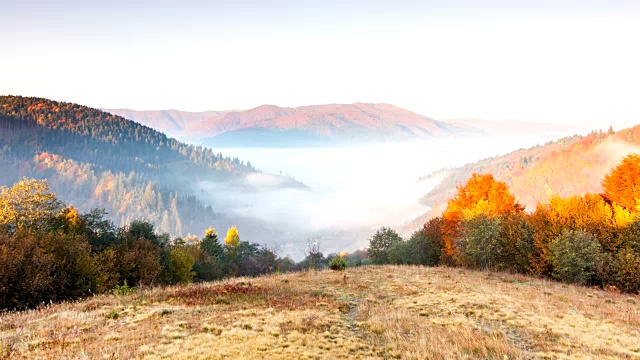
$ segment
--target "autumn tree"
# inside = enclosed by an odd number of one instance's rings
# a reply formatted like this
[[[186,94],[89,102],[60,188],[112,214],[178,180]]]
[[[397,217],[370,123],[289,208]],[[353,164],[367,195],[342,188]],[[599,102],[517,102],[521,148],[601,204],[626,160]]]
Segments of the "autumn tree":
[[[236,248],[240,243],[240,239],[238,231],[236,227],[237,226],[233,226],[228,229],[226,238],[224,240],[226,245],[232,248]]]
[[[629,210],[638,211],[637,205],[640,198],[640,156],[636,154],[630,154],[622,160],[622,162],[607,175],[605,177],[602,184],[604,188],[606,195],[611,201],[620,205]]]
[[[448,202],[447,207],[443,214],[444,251],[448,257],[453,258],[456,256],[456,250],[455,241],[461,234],[461,222],[466,219],[470,219],[480,214],[488,216],[497,216],[511,212],[520,212],[524,210],[523,206],[516,202],[514,197],[509,191],[505,183],[496,181],[491,174],[476,174],[474,173],[465,186],[458,186],[456,196]]]
[[[229,259],[232,265],[232,275],[236,276],[238,273],[238,267],[239,263],[238,254],[238,247],[240,244],[240,239],[238,231],[236,226],[231,226],[228,230],[224,241],[226,246],[226,248],[229,254]]]
[[[50,227],[54,218],[61,214],[64,207],[61,202],[57,199],[55,193],[51,192],[48,183],[45,181],[25,178],[9,188],[5,187],[0,187],[0,228],[6,233],[11,234],[17,231],[27,230],[31,231],[46,230]]]

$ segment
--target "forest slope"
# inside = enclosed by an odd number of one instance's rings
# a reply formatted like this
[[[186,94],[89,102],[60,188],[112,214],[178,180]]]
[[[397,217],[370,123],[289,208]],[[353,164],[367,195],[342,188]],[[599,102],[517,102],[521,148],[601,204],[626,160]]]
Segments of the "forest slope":
[[[243,186],[244,176],[257,172],[250,163],[216,153],[210,148],[185,144],[151,128],[112,114],[77,104],[59,102],[46,99],[15,96],[0,96],[0,185],[11,185],[23,176],[47,180],[62,200],[74,204],[84,212],[94,207],[105,208],[116,225],[126,225],[135,219],[151,221],[161,231],[176,236],[200,234],[211,225],[222,227],[234,223],[261,226],[253,219],[230,219],[209,204],[204,204],[195,196],[199,194],[193,184],[204,181],[220,184],[220,188],[227,186]],[[297,182],[282,178],[276,183],[282,186],[302,186]],[[269,234],[268,230],[255,228],[255,233]],[[248,225],[245,230],[250,234],[252,229]]]
[[[424,178],[442,177],[442,181],[421,200],[434,208],[429,216],[436,216],[442,213],[448,201],[455,193],[457,185],[466,183],[473,173],[490,173],[499,181],[505,182],[518,201],[533,212],[537,203],[546,202],[552,195],[567,196],[602,192],[601,182],[606,174],[621,161],[623,157],[632,152],[640,152],[640,125],[616,132],[593,132],[587,135],[568,137],[527,149],[523,149],[504,155],[483,160],[457,168],[440,170]]]
[[[350,358],[457,359],[590,358],[611,359],[640,357],[640,316],[639,297],[568,285],[524,276],[472,271],[462,269],[388,266],[370,266],[348,269],[346,281],[342,272],[325,271],[293,273],[256,278],[234,279],[223,282],[145,290],[126,296],[99,296],[75,303],[58,304],[31,311],[0,314],[0,340],[2,355],[18,358],[135,358],[250,358],[281,359]]]

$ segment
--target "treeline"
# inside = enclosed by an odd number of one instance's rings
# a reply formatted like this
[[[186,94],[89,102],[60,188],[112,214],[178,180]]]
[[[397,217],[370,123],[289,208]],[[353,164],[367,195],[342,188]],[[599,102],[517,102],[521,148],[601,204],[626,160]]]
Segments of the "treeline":
[[[176,192],[172,192],[141,174],[134,172],[128,174],[111,172],[110,170],[96,171],[93,165],[79,163],[54,154],[42,153],[34,157],[33,161],[21,168],[20,174],[30,178],[47,179],[59,198],[73,204],[83,204],[79,209],[87,211],[93,208],[104,209],[116,224],[123,226],[137,220],[142,220],[155,224],[158,231],[178,236],[189,234],[201,234],[207,228],[206,224],[221,218],[221,214],[215,212],[210,205],[204,205],[194,196]]]
[[[493,176],[473,174],[466,185],[458,187],[456,196],[450,200],[442,216],[431,219],[408,240],[404,241],[391,230],[383,228],[372,237],[368,251],[372,262],[380,264],[386,263],[436,265],[441,264],[508,271],[550,277],[558,280],[591,286],[614,287],[624,292],[637,293],[640,289],[640,193],[640,155],[629,155],[603,180],[604,193],[565,197],[553,196],[548,203],[538,204],[534,212],[526,213],[504,183],[496,181]]]
[[[83,214],[60,201],[50,189],[46,181],[25,178],[11,187],[0,187],[0,309],[21,309],[113,291],[125,292],[134,287],[216,280],[233,276],[254,276],[268,273],[327,267],[336,258],[343,259],[336,255],[324,256],[318,246],[299,264],[290,259],[278,257],[274,251],[258,244],[241,241],[237,228],[231,226],[222,242],[213,228],[206,230],[203,237],[173,238],[166,233],[158,233],[151,223],[144,221],[133,221],[127,226],[116,227],[105,216],[104,210],[93,210]],[[362,257],[357,253],[349,259],[355,265],[360,264]]]

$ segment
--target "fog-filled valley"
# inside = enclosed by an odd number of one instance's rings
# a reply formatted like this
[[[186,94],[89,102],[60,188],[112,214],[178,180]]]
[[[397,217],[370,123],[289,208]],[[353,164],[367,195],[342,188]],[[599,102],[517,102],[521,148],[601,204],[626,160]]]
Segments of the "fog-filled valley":
[[[197,183],[200,200],[217,204],[219,211],[229,212],[247,218],[257,218],[282,233],[251,239],[272,246],[282,255],[289,255],[296,259],[303,258],[308,239],[318,240],[326,253],[355,250],[366,247],[369,238],[380,226],[390,226],[406,236],[417,227],[408,223],[412,220],[423,217],[430,208],[419,200],[439,183],[440,177],[420,179],[437,170],[456,167],[523,148],[531,147],[549,141],[550,137],[520,135],[513,137],[496,137],[436,140],[428,142],[398,143],[353,147],[269,148],[230,148],[214,149],[230,156],[248,160],[262,172],[290,176],[304,184],[307,188],[281,188],[273,185],[274,179],[266,174],[257,173],[245,175],[244,180],[253,190],[222,188],[217,184],[206,182]]]

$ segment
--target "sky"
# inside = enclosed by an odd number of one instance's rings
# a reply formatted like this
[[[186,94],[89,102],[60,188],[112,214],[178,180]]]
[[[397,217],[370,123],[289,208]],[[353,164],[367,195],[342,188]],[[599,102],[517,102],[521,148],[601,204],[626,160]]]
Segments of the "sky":
[[[640,45],[640,1],[476,1],[470,0],[428,1],[343,1],[325,0],[303,1],[135,1],[62,1],[0,0],[0,94],[38,96],[100,108],[175,109],[190,111],[248,109],[264,104],[287,106],[355,102],[390,103],[436,119],[472,117],[494,120],[518,119],[528,121],[570,123],[598,121],[640,123]]]

